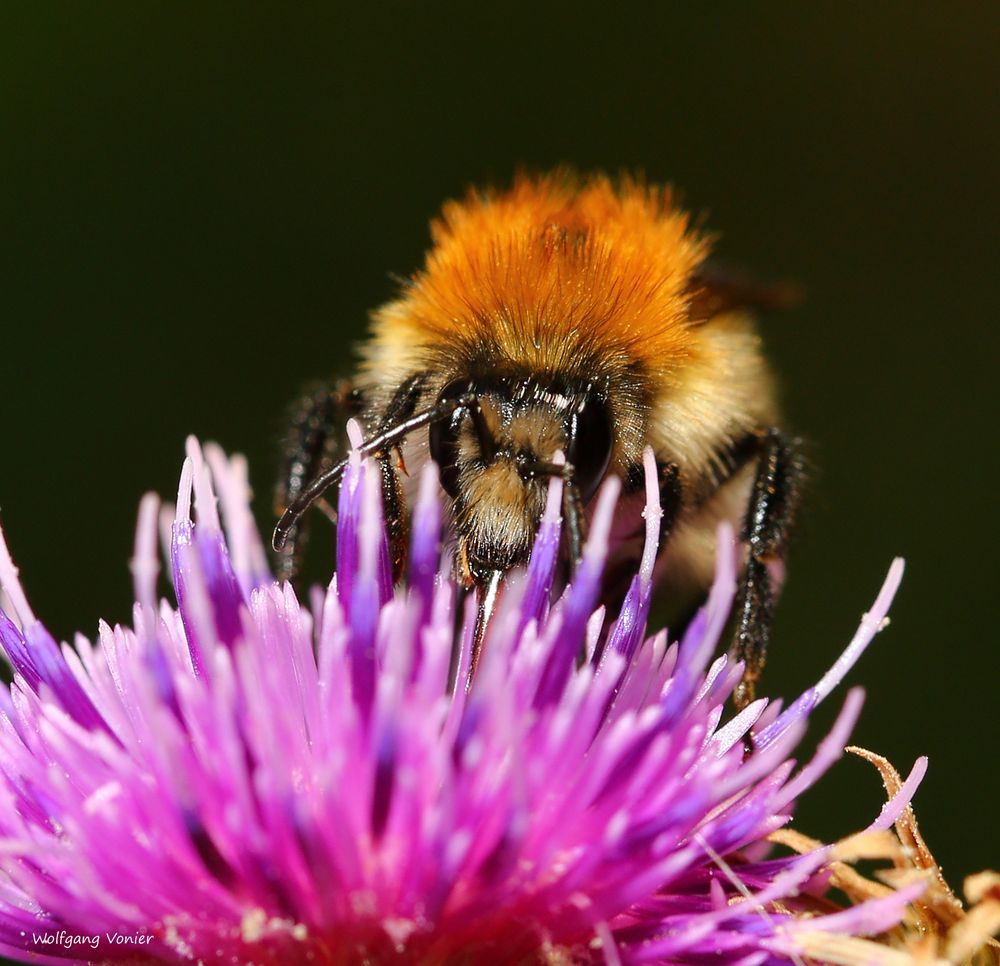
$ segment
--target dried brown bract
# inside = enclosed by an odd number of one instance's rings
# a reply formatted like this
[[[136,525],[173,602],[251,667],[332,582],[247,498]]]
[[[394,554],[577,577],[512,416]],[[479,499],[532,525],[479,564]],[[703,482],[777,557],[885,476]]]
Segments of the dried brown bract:
[[[1000,930],[1000,872],[984,871],[967,878],[964,884],[965,905],[953,891],[919,831],[912,807],[907,805],[894,825],[894,832],[867,832],[844,840],[833,848],[828,885],[843,894],[852,905],[891,895],[895,890],[924,879],[927,889],[911,903],[900,926],[872,938],[847,937],[818,931],[797,936],[809,957],[821,962],[847,965],[920,963],[977,966],[999,966],[1000,945],[994,937]],[[855,746],[846,749],[877,767],[889,798],[899,791],[903,783],[898,771],[883,757]],[[819,842],[790,829],[773,833],[771,840],[802,853],[821,847]],[[887,860],[892,867],[878,870],[871,879],[852,865],[859,860]],[[819,899],[816,912],[830,912],[828,901]]]

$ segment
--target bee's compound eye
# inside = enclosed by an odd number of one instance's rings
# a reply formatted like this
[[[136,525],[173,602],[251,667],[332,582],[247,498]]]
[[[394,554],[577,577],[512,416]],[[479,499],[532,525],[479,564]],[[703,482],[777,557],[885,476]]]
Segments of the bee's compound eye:
[[[458,496],[459,469],[457,464],[459,431],[467,414],[464,408],[458,408],[446,418],[432,423],[429,429],[429,444],[431,456],[438,465],[441,486],[453,498]],[[457,379],[447,383],[438,396],[439,403],[456,399],[473,389],[469,379]]]
[[[610,414],[603,400],[595,396],[588,396],[581,407],[571,415],[567,429],[569,440],[567,458],[574,468],[574,479],[584,503],[593,496],[609,465],[613,443]]]

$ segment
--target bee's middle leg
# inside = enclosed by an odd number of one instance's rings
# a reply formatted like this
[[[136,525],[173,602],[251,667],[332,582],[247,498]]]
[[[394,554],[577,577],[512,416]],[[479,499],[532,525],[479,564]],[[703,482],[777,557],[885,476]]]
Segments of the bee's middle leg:
[[[321,384],[313,387],[294,405],[288,433],[284,442],[283,467],[275,492],[275,512],[279,515],[299,496],[309,483],[333,463],[338,450],[338,439],[348,418],[360,414],[362,403],[360,394],[349,381],[343,381],[334,385]],[[300,571],[308,533],[306,521],[301,521],[288,535],[289,551],[276,558],[278,579],[295,581]]]

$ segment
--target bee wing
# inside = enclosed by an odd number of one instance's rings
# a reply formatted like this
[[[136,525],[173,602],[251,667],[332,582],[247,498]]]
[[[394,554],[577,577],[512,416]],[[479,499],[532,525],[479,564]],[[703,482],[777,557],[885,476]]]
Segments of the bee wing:
[[[713,261],[703,263],[691,277],[688,288],[690,299],[689,307],[690,319],[694,322],[705,322],[717,315],[743,308],[758,309],[763,311],[786,310],[794,308],[802,302],[803,294],[800,286],[790,281],[762,282],[738,267]]]

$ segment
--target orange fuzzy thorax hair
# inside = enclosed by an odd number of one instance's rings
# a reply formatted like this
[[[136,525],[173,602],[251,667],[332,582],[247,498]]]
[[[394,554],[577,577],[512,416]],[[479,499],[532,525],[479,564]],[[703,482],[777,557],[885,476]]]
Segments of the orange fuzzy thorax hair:
[[[638,366],[663,378],[679,366],[691,351],[695,331],[688,319],[688,284],[693,271],[706,255],[706,240],[691,231],[687,214],[673,208],[669,192],[629,180],[616,187],[601,175],[581,181],[558,174],[540,178],[520,177],[507,193],[472,193],[463,201],[449,202],[432,225],[432,244],[423,269],[415,274],[401,296],[374,314],[374,342],[409,346],[439,356],[444,348],[467,355],[477,353],[485,364],[519,364],[535,371],[586,371],[588,366]]]

